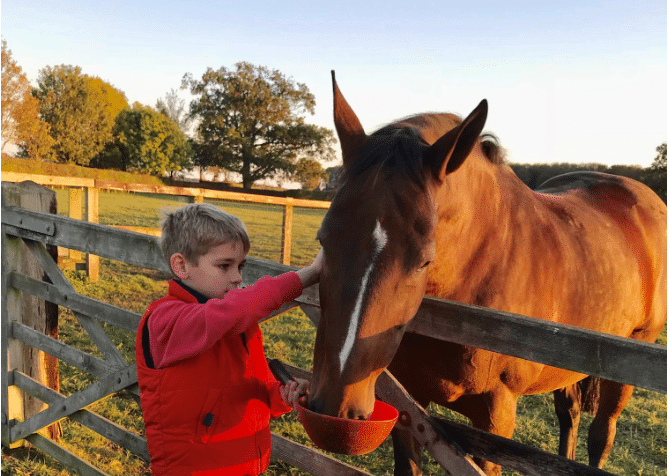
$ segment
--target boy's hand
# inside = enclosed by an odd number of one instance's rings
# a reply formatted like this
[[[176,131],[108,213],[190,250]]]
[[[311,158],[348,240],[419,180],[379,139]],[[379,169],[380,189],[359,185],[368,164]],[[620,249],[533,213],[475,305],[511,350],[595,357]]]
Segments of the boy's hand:
[[[305,289],[319,282],[319,281],[323,264],[323,249],[320,249],[312,264],[297,271],[296,271],[301,281],[304,290]]]
[[[296,377],[294,381],[290,381],[286,384],[279,387],[280,395],[286,404],[295,408],[298,404],[299,398],[308,395],[309,381],[302,379]]]

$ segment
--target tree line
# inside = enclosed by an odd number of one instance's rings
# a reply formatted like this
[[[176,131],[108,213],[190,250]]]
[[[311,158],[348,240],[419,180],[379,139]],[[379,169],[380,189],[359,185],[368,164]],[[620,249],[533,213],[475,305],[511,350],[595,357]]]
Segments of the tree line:
[[[596,163],[583,163],[579,164],[571,163],[527,164],[508,163],[510,167],[525,185],[534,190],[540,188],[544,182],[553,177],[567,173],[581,171],[593,171],[628,177],[643,183],[656,192],[663,201],[667,204],[667,141],[656,148],[657,154],[651,166],[645,168],[635,165],[615,165],[609,166]],[[328,176],[328,189],[332,191],[337,184],[342,172],[342,166],[337,166],[326,169]]]
[[[326,175],[321,163],[334,159],[334,136],[331,130],[306,123],[305,116],[314,113],[315,99],[306,86],[274,70],[244,62],[237,63],[233,68],[208,69],[199,80],[189,73],[184,76],[181,88],[190,90],[195,99],[187,106],[174,89],[152,107],[135,102],[131,107],[124,93],[102,79],[84,74],[80,67],[69,65],[47,66],[39,71],[36,88],[32,87],[2,39],[2,151],[10,143],[17,145],[21,157],[99,168],[107,168],[154,174],[160,176],[197,167],[240,173],[245,189],[260,179],[298,180],[305,186],[313,188]]]
[[[657,153],[651,166],[644,168],[639,166],[623,165],[616,165],[608,166],[596,163],[575,164],[571,163],[531,164],[509,164],[515,173],[529,188],[534,189],[540,188],[545,181],[560,174],[579,171],[593,171],[628,177],[644,183],[657,193],[662,200],[667,203],[667,141],[655,148]]]
[[[249,189],[255,181],[266,178],[300,181],[306,189],[314,189],[320,181],[337,174],[336,168],[325,171],[321,164],[335,159],[334,136],[332,130],[305,123],[305,116],[314,114],[315,99],[305,84],[298,83],[278,71],[240,61],[232,68],[208,69],[199,79],[188,73],[182,78],[181,89],[190,92],[195,98],[187,105],[174,89],[158,100],[153,108],[136,102],[130,106],[124,93],[100,78],[84,74],[80,67],[71,65],[47,66],[38,72],[37,87],[32,87],[2,39],[2,151],[10,143],[18,145],[21,157],[94,167],[154,174],[160,176],[194,168],[237,173],[242,177],[242,186]],[[593,170],[628,176],[647,184],[667,201],[667,142],[657,148],[657,156],[651,167],[617,166],[608,167],[600,164],[511,164],[512,169],[529,187],[535,189],[549,177],[575,170]]]

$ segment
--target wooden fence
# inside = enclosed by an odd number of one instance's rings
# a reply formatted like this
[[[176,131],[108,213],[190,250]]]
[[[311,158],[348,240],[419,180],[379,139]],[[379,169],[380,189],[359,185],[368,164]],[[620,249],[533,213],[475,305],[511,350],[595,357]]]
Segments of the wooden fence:
[[[26,440],[53,457],[77,474],[104,475],[99,469],[74,455],[37,431],[69,417],[147,461],[146,440],[85,409],[94,402],[122,390],[138,395],[135,364],[126,362],[100,326],[100,321],[135,333],[141,315],[77,294],[63,275],[48,250],[49,246],[64,247],[155,270],[168,271],[154,237],[64,217],[27,210],[5,203],[6,187],[3,183],[2,228],[2,445],[8,447],[21,440]],[[666,347],[568,326],[433,298],[425,298],[408,331],[482,348],[666,393],[667,377]],[[483,474],[472,462],[470,455],[482,457],[527,475],[605,475],[609,473],[462,425],[432,417],[412,399],[388,372],[384,372],[377,382],[377,397],[397,407],[401,414],[398,424],[407,427],[448,474],[463,476]],[[88,354],[24,324],[7,299],[18,294],[27,294],[71,310],[103,354],[104,359]],[[97,382],[68,397],[27,375],[11,361],[8,351],[11,343],[19,343],[50,355],[98,378]],[[368,473],[278,435],[273,435],[273,456],[314,475],[364,475]],[[21,421],[13,416],[7,394],[19,390],[44,402],[46,406],[35,414],[26,414]],[[269,261],[249,258],[243,278],[246,284],[266,275],[277,275],[293,268]],[[298,305],[316,325],[319,318],[318,289],[314,286],[269,318]],[[45,276],[44,280],[24,274],[13,263],[12,254],[27,251],[35,257]],[[311,378],[307,370],[289,367],[296,376]]]
[[[86,178],[39,175],[10,172],[2,172],[2,181],[16,183],[27,181],[50,187],[65,187],[69,189],[69,217],[98,224],[99,214],[99,195],[101,190],[180,196],[189,198],[196,203],[202,203],[205,198],[240,202],[281,206],[283,210],[280,263],[290,265],[291,253],[294,207],[324,209],[329,208],[330,203],[325,201],[298,199],[287,197],[277,197],[238,192],[221,191],[198,188],[196,183],[191,187],[177,187],[108,181]],[[85,269],[91,281],[97,282],[99,273],[99,261],[97,255],[87,254],[84,263]],[[157,228],[118,226],[118,228],[158,236],[161,231]],[[76,250],[69,250],[69,258],[75,261],[82,260],[81,253]]]

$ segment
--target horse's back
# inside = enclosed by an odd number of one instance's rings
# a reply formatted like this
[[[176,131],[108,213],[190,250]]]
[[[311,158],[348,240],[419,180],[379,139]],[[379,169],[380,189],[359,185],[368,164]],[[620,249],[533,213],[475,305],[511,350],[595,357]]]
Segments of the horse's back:
[[[609,193],[610,198],[615,199],[629,206],[636,205],[648,206],[654,208],[663,215],[667,214],[665,205],[656,193],[643,184],[631,178],[592,171],[580,171],[567,173],[548,179],[537,188],[535,192],[549,194],[562,194],[572,191],[580,190],[593,194]]]
[[[643,184],[630,178],[595,172],[584,171],[564,174],[550,179],[541,184],[535,192],[541,194],[559,196],[573,196],[598,211],[622,219],[636,220],[644,233],[665,253],[667,236],[667,207],[654,191]]]
[[[645,290],[647,306],[645,321],[638,324],[636,334],[629,336],[642,340],[653,341],[661,330],[667,318],[667,207],[655,192],[642,183],[629,178],[594,172],[575,172],[558,176],[544,182],[536,191],[541,194],[581,202],[588,211],[608,217],[610,222],[616,223],[628,241],[628,246],[636,251],[640,267],[648,269]],[[604,240],[607,235],[603,233],[600,239]]]

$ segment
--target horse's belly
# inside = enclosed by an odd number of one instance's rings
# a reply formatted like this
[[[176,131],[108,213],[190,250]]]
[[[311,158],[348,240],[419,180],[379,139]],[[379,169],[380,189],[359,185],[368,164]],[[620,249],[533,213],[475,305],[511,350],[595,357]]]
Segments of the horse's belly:
[[[560,388],[563,388],[573,384],[588,376],[587,375],[574,372],[549,366],[545,366],[538,377],[523,393],[526,395],[536,394],[550,392]]]
[[[393,360],[388,368],[415,399],[425,406],[430,400],[440,405],[454,401],[464,394],[478,394],[484,390],[489,377],[490,357],[482,359],[483,351],[416,334],[406,333]]]

